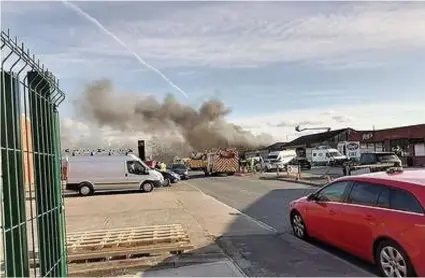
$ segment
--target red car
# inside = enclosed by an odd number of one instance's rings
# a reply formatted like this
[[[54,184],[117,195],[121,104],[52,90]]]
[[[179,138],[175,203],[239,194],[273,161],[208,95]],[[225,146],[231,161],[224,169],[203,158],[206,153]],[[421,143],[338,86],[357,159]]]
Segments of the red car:
[[[156,161],[148,160],[150,161],[145,161],[146,165],[152,168],[155,168],[157,166],[157,162]]]
[[[305,239],[309,237],[315,238],[340,248],[348,252],[377,265],[382,275],[389,277],[400,277],[425,276],[425,170],[415,170],[405,171],[392,169],[392,171],[340,178],[309,195],[296,200],[290,203],[290,219],[294,234],[299,238]]]

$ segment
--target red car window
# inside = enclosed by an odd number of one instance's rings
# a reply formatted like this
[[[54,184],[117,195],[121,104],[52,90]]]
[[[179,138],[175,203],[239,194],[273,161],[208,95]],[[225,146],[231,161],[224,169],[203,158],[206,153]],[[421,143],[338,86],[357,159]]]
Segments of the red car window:
[[[424,213],[424,211],[422,207],[415,197],[409,192],[404,190],[398,189],[392,189],[391,191],[390,200],[390,204],[392,209],[411,212],[420,213]]]
[[[342,202],[345,200],[346,192],[349,187],[350,184],[351,186],[351,181],[343,181],[339,182],[336,182],[329,185],[324,188],[317,193],[316,192],[316,196],[317,200],[324,202]]]
[[[380,197],[382,191],[390,191],[387,187],[375,184],[368,183],[364,182],[355,182],[352,188],[348,198],[348,202],[355,204],[364,205],[376,206]],[[385,200],[381,200],[381,202],[383,201]]]
[[[382,190],[378,198],[377,205],[379,207],[386,208],[390,208],[390,190],[387,186],[386,189],[387,190]]]

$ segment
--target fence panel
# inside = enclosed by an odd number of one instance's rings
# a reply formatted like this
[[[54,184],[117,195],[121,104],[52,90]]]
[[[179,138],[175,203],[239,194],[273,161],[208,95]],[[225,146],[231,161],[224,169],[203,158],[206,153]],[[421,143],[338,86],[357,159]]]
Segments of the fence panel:
[[[1,156],[0,163],[1,229],[0,259],[2,275],[9,277],[63,277],[67,275],[65,239],[65,219],[60,172],[60,134],[57,108],[65,97],[64,93],[60,90],[58,80],[25,49],[23,44],[18,46],[17,40],[10,37],[9,33],[1,31],[1,85],[0,138]]]

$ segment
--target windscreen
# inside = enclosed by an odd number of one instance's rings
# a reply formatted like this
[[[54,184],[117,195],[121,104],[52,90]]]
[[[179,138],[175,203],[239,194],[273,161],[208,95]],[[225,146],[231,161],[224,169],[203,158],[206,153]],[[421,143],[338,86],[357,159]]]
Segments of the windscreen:
[[[174,169],[186,169],[186,166],[182,164],[173,164],[172,167]]]
[[[329,152],[330,156],[334,157],[341,156],[343,155],[339,152],[337,151],[336,151],[331,151]]]
[[[284,159],[286,159],[296,157],[296,154],[287,154],[281,157]]]
[[[388,161],[395,161],[400,159],[394,154],[377,154],[378,161],[384,163]]]

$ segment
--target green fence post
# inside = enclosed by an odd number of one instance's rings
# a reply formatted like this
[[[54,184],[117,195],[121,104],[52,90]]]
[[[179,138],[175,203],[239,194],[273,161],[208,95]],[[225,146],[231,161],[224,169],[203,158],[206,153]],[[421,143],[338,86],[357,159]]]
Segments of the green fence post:
[[[2,54],[1,58],[0,111],[0,166],[1,172],[0,185],[1,215],[0,219],[1,225],[2,249],[4,260],[4,269],[0,266],[1,275],[12,277],[29,277],[31,268],[35,277],[65,277],[67,273],[67,250],[65,244],[66,237],[63,199],[60,172],[60,139],[57,106],[66,97],[60,89],[57,79],[25,49],[24,45],[18,44],[16,38],[11,38],[8,32],[1,31],[1,44]],[[24,174],[24,168],[28,166],[29,197],[27,201]],[[29,258],[28,230],[30,226],[32,248],[33,252],[30,265]],[[20,75],[26,68],[32,69],[24,78],[20,80]],[[22,116],[24,117],[26,137],[24,138],[21,127]],[[31,123],[31,135],[27,126],[28,113]],[[22,139],[26,140],[26,155],[22,147]],[[27,203],[31,215],[28,220],[26,213]],[[32,199],[32,185],[35,188],[35,200]],[[35,238],[35,229],[37,233],[38,243]],[[36,211],[33,215],[33,205],[35,205]],[[24,164],[24,154],[28,162]],[[13,71],[15,66],[21,70]],[[32,184],[32,173],[35,177]],[[11,67],[5,70],[6,65]],[[24,106],[24,115],[21,114]],[[18,89],[23,88],[23,93]]]
[[[27,239],[26,218],[25,192],[23,180],[23,164],[21,146],[20,104],[18,80],[9,72],[1,71],[1,119],[0,123],[1,127],[1,136],[0,140],[2,167],[3,197],[3,224],[5,259],[5,272],[6,276],[24,277],[29,276],[28,247]]]
[[[62,223],[60,233],[60,244],[61,248],[60,253],[65,255],[61,262],[62,264],[61,268],[62,272],[60,275],[65,278],[68,274],[67,259],[66,236],[66,223],[64,205],[64,201],[62,191],[62,159],[61,152],[60,129],[60,119],[59,114],[55,106],[54,109],[54,130],[55,134],[54,135],[56,139],[55,142],[56,142],[55,146],[56,152],[56,181],[58,181],[57,190],[57,195],[58,201],[57,199],[58,204],[61,204],[60,216],[59,220]]]

